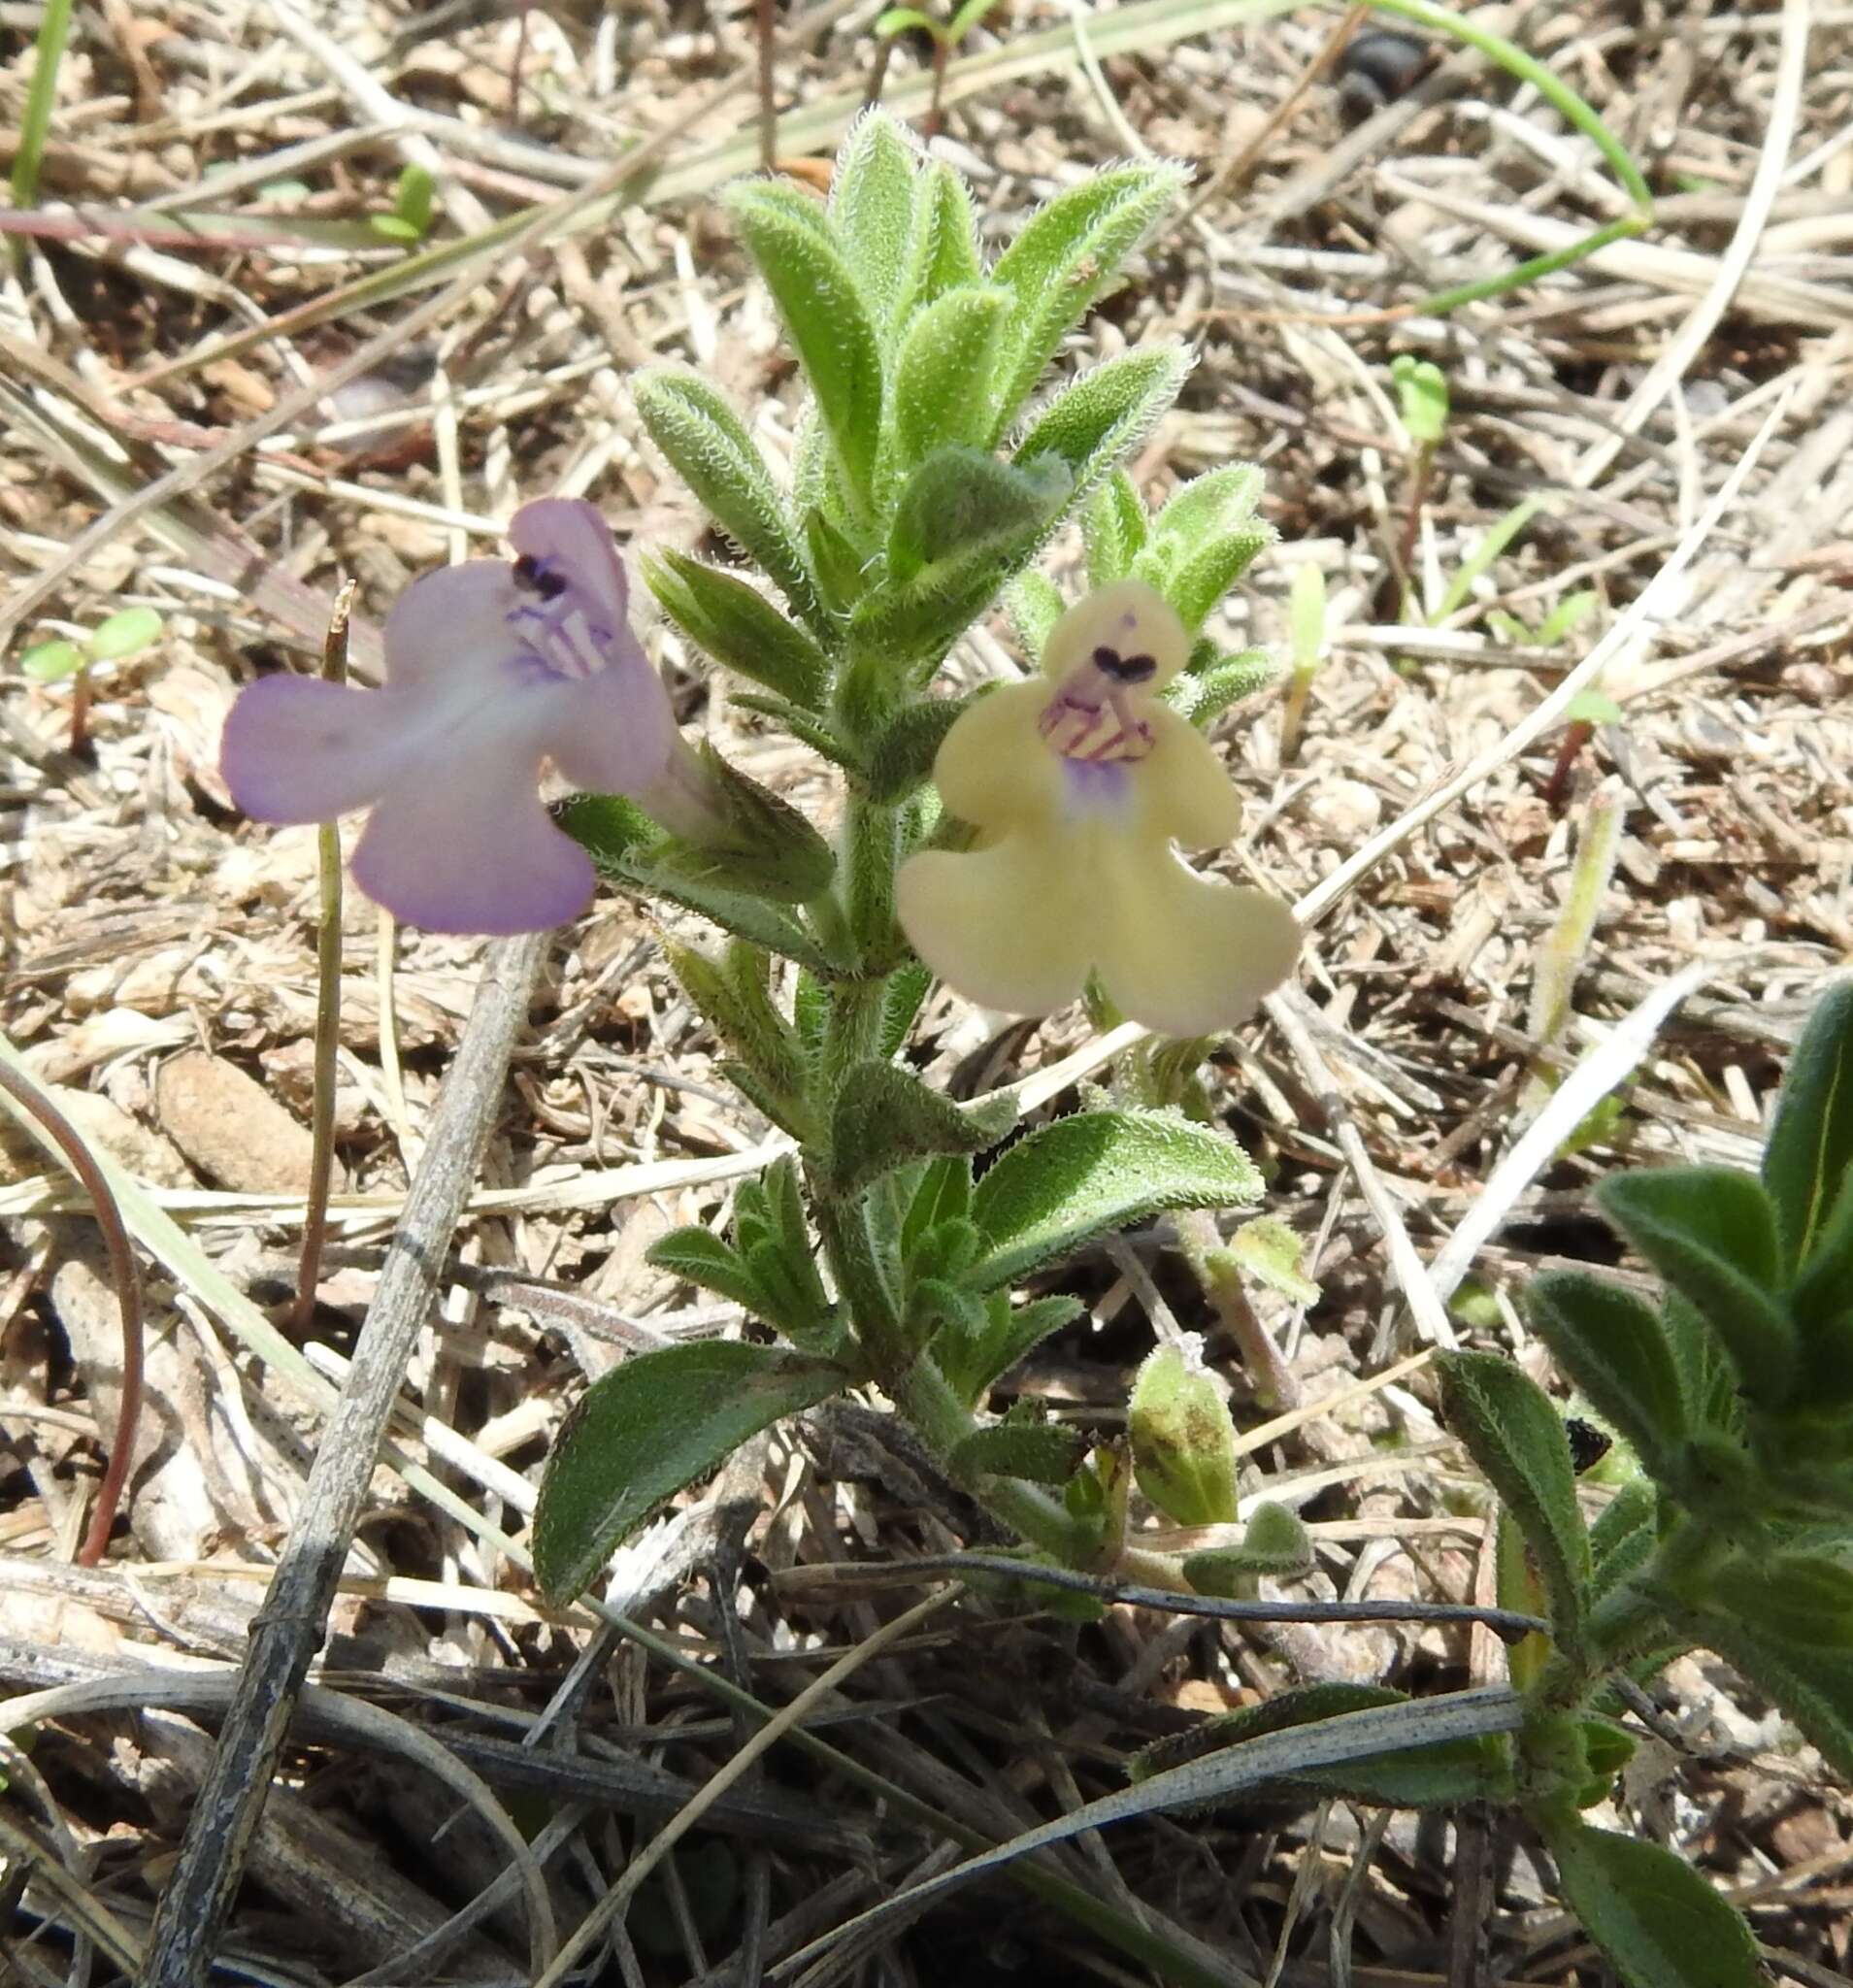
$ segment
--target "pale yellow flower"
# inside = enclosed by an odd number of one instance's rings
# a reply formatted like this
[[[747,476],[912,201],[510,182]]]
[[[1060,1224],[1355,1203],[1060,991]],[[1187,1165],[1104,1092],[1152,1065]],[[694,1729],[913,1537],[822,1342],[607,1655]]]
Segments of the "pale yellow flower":
[[[1043,1014],[1076,998],[1092,971],[1121,1012],[1164,1036],[1209,1034],[1238,1024],[1292,971],[1302,936],[1288,907],[1271,893],[1196,875],[1176,851],[1226,845],[1239,830],[1241,802],[1208,742],[1155,694],[1183,667],[1190,643],[1175,613],[1153,588],[1130,580],[1098,590],[1064,614],[1048,637],[1040,677],[986,694],[954,722],[936,758],[935,775],[946,811],[980,831],[969,852],[922,851],[901,866],[897,904],[902,926],[921,958],[949,985],[976,1003],[1022,1015]]]

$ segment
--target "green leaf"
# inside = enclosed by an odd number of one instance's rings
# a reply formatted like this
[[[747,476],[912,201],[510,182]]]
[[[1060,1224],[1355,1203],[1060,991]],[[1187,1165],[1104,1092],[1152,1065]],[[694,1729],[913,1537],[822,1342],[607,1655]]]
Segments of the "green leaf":
[[[1298,1515],[1282,1505],[1264,1501],[1252,1511],[1240,1545],[1214,1548],[1185,1555],[1180,1564],[1185,1578],[1198,1593],[1236,1599],[1253,1595],[1255,1580],[1262,1575],[1282,1578],[1300,1577],[1313,1572],[1315,1552],[1309,1536]]]
[[[966,558],[1008,556],[1048,529],[1051,508],[1067,495],[1069,480],[1058,472],[1024,471],[973,447],[951,447],[939,449],[915,470],[899,495],[888,542],[889,583],[910,581],[929,566]]]
[[[806,512],[804,525],[806,544],[818,587],[833,613],[847,613],[867,591],[870,564],[836,524],[818,509]]]
[[[1719,1167],[1677,1167],[1611,1175],[1598,1185],[1595,1196],[1605,1214],[1670,1285],[1702,1314],[1729,1354],[1746,1397],[1759,1402],[1779,1403],[1788,1395],[1795,1376],[1798,1350],[1795,1326],[1775,1296],[1780,1253],[1773,1204],[1755,1176]]]
[[[1163,589],[1190,635],[1195,636],[1239,579],[1276,536],[1273,527],[1260,519],[1208,541],[1178,566]]]
[[[1572,699],[1565,712],[1566,721],[1599,726],[1622,723],[1624,716],[1622,707],[1607,693],[1599,689],[1590,689],[1581,692]],[[1542,630],[1528,631],[1520,629],[1520,635],[1542,636]],[[1539,641],[1537,646],[1548,646]]]
[[[1164,506],[1152,526],[1153,538],[1175,543],[1182,557],[1189,557],[1211,542],[1255,522],[1255,514],[1265,488],[1265,473],[1258,465],[1235,462],[1180,484]]]
[[[1147,537],[1148,521],[1144,504],[1128,472],[1117,466],[1097,483],[1081,516],[1089,587],[1094,590],[1125,578]]]
[[[1056,395],[1037,416],[1014,452],[1013,461],[1025,467],[1051,456],[1065,463],[1073,475],[1075,497],[1084,497],[1130,452],[1145,440],[1174,402],[1192,362],[1187,348],[1167,342],[1135,348],[1088,370]]]
[[[1293,669],[1297,677],[1307,677],[1318,668],[1326,647],[1327,593],[1324,573],[1315,560],[1304,559],[1295,570],[1290,590],[1289,612]]]
[[[821,635],[831,629],[776,481],[759,449],[725,398],[697,374],[681,369],[658,368],[637,375],[632,389],[637,411],[652,442],[711,516],[716,526],[774,580],[794,610]]]
[[[161,637],[163,625],[161,617],[153,609],[139,607],[120,611],[109,616],[93,630],[84,645],[90,662],[101,663],[123,659],[146,649]]]
[[[422,231],[396,214],[372,214],[367,216],[367,225],[372,233],[384,240],[405,245],[414,245],[421,240]]]
[[[893,119],[878,109],[870,109],[851,125],[837,154],[828,208],[849,268],[878,328],[885,336],[895,322],[910,269],[915,213],[915,177],[918,155],[914,143]]]
[[[1714,1571],[1709,1581],[1710,1597],[1729,1612],[1755,1626],[1757,1634],[1794,1644],[1836,1648],[1853,1657],[1853,1570],[1822,1555],[1787,1554],[1761,1564],[1745,1559],[1730,1560]]]
[[[876,18],[873,31],[879,38],[892,38],[908,31],[922,31],[939,40],[942,33],[940,23],[932,17],[916,9],[906,7],[894,7],[886,10]]]
[[[882,1014],[877,1045],[880,1055],[890,1060],[898,1056],[905,1045],[923,1003],[933,984],[932,971],[916,959],[898,968],[889,976],[882,1001]]]
[[[1722,1608],[1671,1606],[1668,1611],[1672,1626],[1691,1642],[1723,1656],[1801,1728],[1837,1773],[1853,1776],[1853,1650],[1843,1645],[1787,1640],[1758,1620]]]
[[[976,1288],[991,1288],[1014,1282],[1039,1266],[1071,1253],[1106,1230],[1126,1227],[1162,1210],[1242,1207],[1259,1199],[1263,1183],[1253,1164],[1233,1141],[1167,1112],[1125,1110],[1080,1111],[1033,1132],[1002,1156],[978,1182],[972,1213],[986,1240],[986,1254],[969,1276]]]
[[[1300,1306],[1309,1306],[1319,1301],[1320,1287],[1304,1271],[1305,1239],[1287,1223],[1273,1215],[1256,1216],[1238,1228],[1230,1238],[1226,1253],[1242,1273]]]
[[[874,800],[899,803],[930,778],[938,751],[947,732],[973,701],[970,697],[940,697],[910,703],[892,713],[872,741],[868,753],[867,785]]]
[[[799,1139],[809,1137],[808,1075],[803,1051],[792,1026],[775,1009],[750,950],[735,940],[719,960],[694,947],[664,943],[663,955],[689,998],[716,1034],[741,1056],[747,1072],[757,1080],[751,1094],[778,1125]]]
[[[1148,1500],[1180,1525],[1199,1526],[1235,1522],[1238,1514],[1238,1456],[1235,1433],[1225,1399],[1202,1363],[1200,1339],[1160,1346],[1142,1364],[1129,1400],[1128,1422],[1138,1486]]]
[[[807,378],[857,510],[866,510],[871,500],[877,448],[882,419],[883,379],[878,338],[862,291],[816,201],[795,185],[765,181],[736,182],[720,199],[772,294],[788,338]]]
[[[1592,1567],[1592,1593],[1599,1599],[1644,1564],[1656,1545],[1659,1500],[1655,1486],[1646,1479],[1635,1478],[1622,1486],[1589,1528]]]
[[[893,665],[935,660],[988,608],[1016,570],[1026,563],[1057,521],[1070,497],[1070,477],[1060,462],[1040,463],[1023,472],[969,451],[943,449],[919,468],[903,496],[894,533],[907,577],[888,580],[859,603],[851,621],[852,640],[859,648]],[[961,463],[973,476],[946,516],[934,517],[927,497],[936,490],[951,501]],[[957,536],[962,548],[912,563]]]
[[[1658,1311],[1625,1289],[1583,1272],[1560,1271],[1541,1274],[1530,1287],[1526,1306],[1535,1330],[1543,1338],[1563,1371],[1593,1406],[1632,1445],[1656,1475],[1664,1476],[1688,1435],[1686,1404],[1671,1345]]]
[[[645,581],[679,631],[713,660],[809,712],[821,711],[828,696],[830,662],[815,643],[743,579],[674,550],[645,555],[643,564]]]
[[[1061,193],[1021,228],[994,270],[994,281],[1011,289],[1017,301],[1006,338],[999,410],[1000,432],[1042,377],[1066,334],[1118,280],[1120,266],[1178,196],[1188,177],[1182,168],[1168,163],[1144,162],[1116,165]]]
[[[806,816],[780,797],[755,782],[704,741],[697,752],[707,776],[708,800],[716,818],[706,827],[701,843],[675,839],[656,851],[657,868],[781,902],[804,903],[828,890],[835,874],[835,852]]]
[[[973,1169],[969,1158],[951,1154],[929,1162],[921,1169],[907,1209],[900,1241],[903,1256],[910,1260],[928,1234],[946,1222],[965,1222],[970,1212]]]
[[[726,932],[793,960],[818,974],[829,975],[832,965],[798,919],[779,906],[727,885],[725,881],[678,868],[675,858],[681,845],[667,838],[647,816],[623,797],[580,794],[556,804],[551,811],[555,822],[587,850],[601,878],[623,888],[664,899],[707,918]]]
[[[991,385],[999,341],[1008,318],[1011,300],[1008,291],[993,287],[964,286],[946,291],[915,315],[906,333],[895,365],[892,412],[896,466],[905,473],[943,446],[958,445],[983,449],[993,428]]]
[[[1578,1506],[1573,1466],[1562,1421],[1547,1396],[1511,1362],[1493,1353],[1456,1352],[1437,1354],[1444,1424],[1461,1440],[1516,1522],[1545,1590],[1558,1640],[1573,1648],[1580,1642],[1591,1569],[1589,1541]]]
[[[953,15],[947,28],[947,36],[955,48],[961,45],[965,37],[1000,4],[1002,0],[964,0]]]
[[[396,216],[413,230],[413,239],[421,239],[430,228],[434,211],[436,181],[428,170],[416,164],[408,164],[401,172],[397,182],[393,211]]]
[[[714,1468],[743,1442],[773,1423],[829,1398],[847,1384],[848,1375],[832,1364],[752,1344],[710,1340],[637,1354],[594,1383],[570,1413],[548,1460],[535,1514],[533,1537],[535,1571],[544,1595],[556,1607],[574,1600],[591,1583],[613,1549],[663,1502]]]
[[[1047,1423],[1010,1420],[972,1432],[956,1445],[946,1461],[953,1475],[965,1481],[978,1474],[1006,1475],[1050,1485],[1064,1484],[1078,1465],[1085,1448],[1085,1440],[1078,1433]]]
[[[1775,1208],[1785,1271],[1792,1278],[1812,1247],[1816,1233],[1838,1195],[1853,1158],[1853,977],[1833,982],[1818,1002],[1792,1055],[1764,1154],[1761,1176]]]
[[[1536,631],[1539,646],[1553,646],[1575,631],[1600,605],[1600,598],[1594,590],[1584,590],[1567,596],[1559,601]],[[1617,723],[1622,721],[1621,708],[1610,700],[1605,700],[1615,714],[1592,720],[1601,723]],[[1567,714],[1574,716],[1579,699],[1572,699]],[[1581,693],[1583,697],[1603,698],[1603,693],[1599,691]]]
[[[1166,693],[1169,703],[1200,729],[1205,729],[1227,709],[1278,685],[1283,674],[1279,661],[1266,650],[1257,648],[1221,656],[1201,672],[1187,673],[1173,680]]]
[[[758,692],[735,690],[730,700],[734,707],[762,715],[808,746],[820,756],[860,779],[867,772],[862,759],[829,719],[806,711],[783,698]]]
[[[1634,1737],[1612,1721],[1599,1716],[1585,1716],[1580,1722],[1589,1775],[1579,1806],[1589,1806],[1612,1795],[1614,1778],[1633,1761],[1638,1749]]]
[[[1039,658],[1065,607],[1061,594],[1052,581],[1042,572],[1031,570],[1020,574],[1006,589],[1005,607],[1019,640],[1030,658]]]
[[[951,290],[982,282],[983,265],[970,191],[961,175],[943,160],[929,160],[916,181],[916,219],[913,234],[914,264],[903,322]]]
[[[1439,365],[1401,353],[1392,362],[1392,378],[1398,389],[1400,418],[1410,439],[1419,446],[1432,446],[1440,442],[1450,409],[1447,379]]]
[[[977,1404],[987,1391],[1043,1340],[1074,1322],[1086,1309],[1077,1299],[1067,1295],[1044,1296],[1010,1309],[1003,1304],[1001,1292],[991,1300],[1001,1312],[975,1335],[954,1344],[936,1343],[935,1354],[949,1385],[969,1407]]]
[[[21,674],[30,679],[44,683],[56,682],[74,675],[87,665],[89,659],[76,644],[67,640],[56,640],[34,646],[22,653],[19,664]]]
[[[853,1195],[883,1175],[909,1161],[943,1155],[976,1155],[996,1143],[1015,1119],[1015,1106],[1007,1093],[998,1093],[973,1106],[961,1106],[893,1063],[866,1060],[853,1065],[844,1078],[834,1106],[831,1130],[830,1191],[840,1197]]]
[[[1630,1988],[1762,1988],[1764,1978],[1750,1927],[1706,1879],[1675,1854],[1654,1843],[1560,1820],[1542,1825],[1567,1901]]]
[[[724,1241],[698,1225],[672,1230],[646,1247],[645,1262],[742,1307],[755,1317],[767,1316],[766,1297],[744,1258]]]

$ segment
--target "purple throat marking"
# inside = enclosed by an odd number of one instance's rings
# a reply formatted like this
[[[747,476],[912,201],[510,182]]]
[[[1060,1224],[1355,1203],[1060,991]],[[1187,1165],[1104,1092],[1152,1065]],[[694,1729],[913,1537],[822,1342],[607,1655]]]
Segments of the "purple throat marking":
[[[504,618],[522,646],[518,661],[527,675],[538,672],[555,679],[583,680],[601,672],[613,658],[614,631],[596,615],[594,603],[584,589],[551,561],[524,554],[513,563],[513,574],[517,592],[536,597],[519,601]]]

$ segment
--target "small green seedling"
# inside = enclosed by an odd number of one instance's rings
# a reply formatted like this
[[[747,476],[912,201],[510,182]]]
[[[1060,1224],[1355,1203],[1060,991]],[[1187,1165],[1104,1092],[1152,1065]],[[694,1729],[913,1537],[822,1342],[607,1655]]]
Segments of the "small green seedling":
[[[924,126],[927,137],[935,136],[941,128],[943,83],[947,65],[966,38],[997,6],[1000,0],[963,0],[946,21],[941,21],[917,8],[905,6],[889,8],[877,18],[874,32],[887,44],[906,32],[921,32],[932,42],[932,95]]]
[[[1441,368],[1433,362],[1418,360],[1409,354],[1399,354],[1391,364],[1392,379],[1397,387],[1400,418],[1412,443],[1419,447],[1435,448],[1442,437],[1449,413],[1450,399],[1446,378]]]
[[[436,183],[431,173],[418,165],[407,165],[397,180],[393,209],[389,213],[369,215],[368,224],[376,234],[389,241],[412,246],[420,243],[429,231],[434,210]]]
[[[1514,646],[1548,648],[1566,640],[1585,621],[1598,606],[1599,598],[1594,590],[1586,589],[1564,597],[1538,625],[1533,626],[1503,611],[1490,611],[1486,617],[1488,623],[1503,640]]]
[[[1544,800],[1554,812],[1560,812],[1568,792],[1572,772],[1597,728],[1623,723],[1623,710],[1613,697],[1599,686],[1589,686],[1572,698],[1566,711],[1567,723],[1555,764],[1545,790]]]
[[[20,674],[41,684],[51,684],[74,679],[69,746],[73,754],[84,749],[89,695],[88,672],[93,665],[122,660],[141,652],[159,639],[163,626],[160,615],[149,608],[130,608],[108,617],[81,642],[62,638],[35,646],[20,656]]]
[[[1327,643],[1327,595],[1323,570],[1311,559],[1296,567],[1289,598],[1289,620],[1292,654],[1291,676],[1282,718],[1280,755],[1283,764],[1289,763],[1297,754],[1302,725],[1312,680],[1324,658]]]
[[[1414,610],[1415,598],[1412,572],[1421,515],[1432,482],[1436,453],[1450,413],[1447,380],[1439,365],[1404,353],[1392,360],[1391,375],[1398,391],[1399,418],[1413,447],[1406,488],[1404,521],[1396,560],[1396,580],[1401,583],[1405,617]]]

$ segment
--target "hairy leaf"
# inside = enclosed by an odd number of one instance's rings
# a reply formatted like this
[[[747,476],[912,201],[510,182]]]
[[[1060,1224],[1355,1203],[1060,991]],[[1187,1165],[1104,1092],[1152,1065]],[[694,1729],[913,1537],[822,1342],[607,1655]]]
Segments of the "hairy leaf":
[[[1623,1435],[1657,1475],[1664,1475],[1687,1435],[1686,1405],[1672,1351],[1658,1311],[1631,1293],[1604,1279],[1579,1272],[1545,1272],[1532,1283],[1526,1305],[1535,1328],[1549,1345],[1561,1368],[1598,1411]]]
[[[773,295],[788,338],[813,392],[821,417],[857,508],[868,506],[882,414],[883,374],[877,334],[853,273],[815,200],[794,185],[764,181],[738,182],[720,196],[734,225]]]
[[[814,642],[741,578],[669,549],[645,558],[642,572],[651,591],[680,632],[714,660],[810,712],[821,710],[829,689],[830,662]]]
[[[1587,1606],[1591,1563],[1588,1538],[1578,1507],[1573,1467],[1562,1421],[1547,1396],[1509,1360],[1490,1353],[1455,1352],[1437,1355],[1445,1425],[1459,1436],[1519,1527],[1548,1600],[1558,1640],[1573,1648],[1580,1640]]]
[[[1764,1979],[1750,1927],[1703,1875],[1670,1850],[1638,1839],[1560,1821],[1544,1830],[1568,1902],[1630,1988],[1759,1988]]]
[[[1795,1326],[1774,1293],[1780,1268],[1774,1206],[1755,1176],[1721,1167],[1675,1167],[1609,1176],[1595,1190],[1601,1209],[1641,1255],[1703,1316],[1729,1354],[1745,1394],[1752,1400],[1779,1404],[1790,1392],[1798,1361]]]
[[[835,1395],[848,1382],[847,1374],[829,1363],[744,1342],[706,1340],[637,1354],[593,1384],[568,1416],[547,1464],[535,1515],[533,1535],[535,1571],[543,1593],[556,1606],[572,1601],[589,1585],[612,1551],[660,1504],[717,1466],[743,1442],[774,1422]]]
[[[978,1183],[972,1212],[986,1240],[986,1253],[970,1276],[976,1286],[988,1289],[1015,1281],[1042,1264],[1072,1252],[1104,1231],[1130,1225],[1164,1209],[1247,1206],[1259,1198],[1262,1182],[1251,1161],[1231,1140],[1170,1113],[1130,1110],[1077,1112],[1033,1132],[1001,1157]]]
[[[637,411],[653,443],[728,538],[774,580],[796,612],[821,633],[830,627],[773,474],[745,426],[723,396],[694,372],[664,367],[640,374],[631,386]]]

